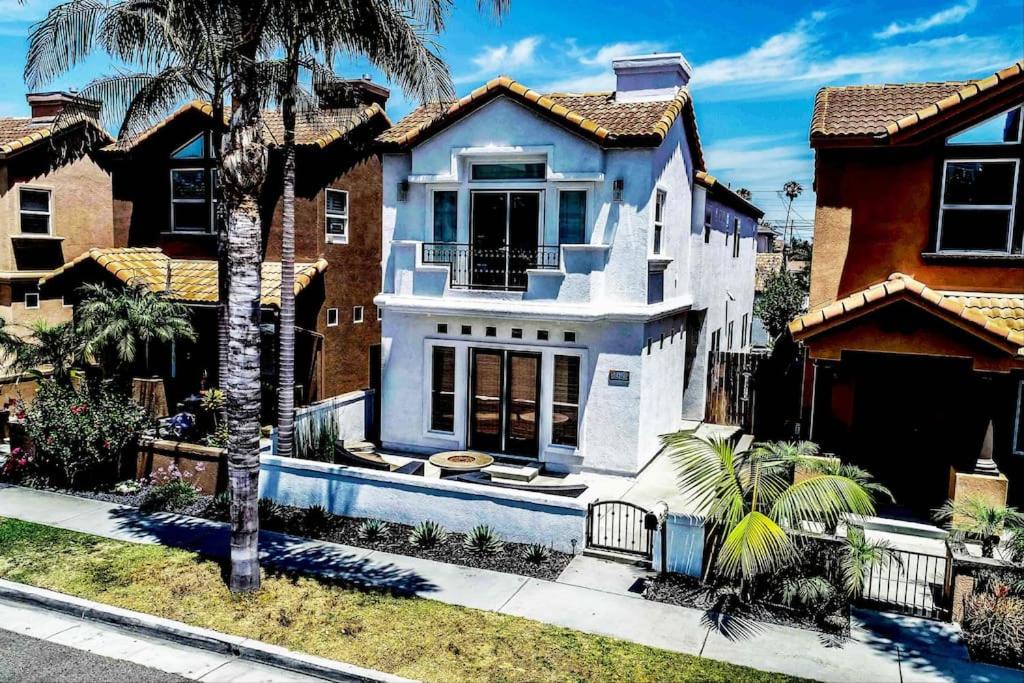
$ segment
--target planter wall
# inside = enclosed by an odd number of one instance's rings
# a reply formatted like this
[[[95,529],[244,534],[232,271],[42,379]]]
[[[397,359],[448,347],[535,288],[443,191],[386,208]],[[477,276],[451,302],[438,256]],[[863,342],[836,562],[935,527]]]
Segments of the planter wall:
[[[144,439],[139,443],[136,465],[136,478],[150,477],[157,469],[174,465],[183,472],[193,472],[192,480],[204,493],[212,495],[226,490],[227,480],[227,461],[225,449],[160,439]],[[196,465],[203,464],[202,471],[196,471]]]

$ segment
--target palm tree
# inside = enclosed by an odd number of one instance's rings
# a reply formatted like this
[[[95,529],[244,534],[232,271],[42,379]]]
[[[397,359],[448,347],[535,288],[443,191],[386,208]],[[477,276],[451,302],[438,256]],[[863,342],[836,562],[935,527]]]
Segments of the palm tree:
[[[144,370],[148,374],[150,370],[150,351],[153,343],[170,344],[179,341],[195,341],[197,337],[186,306],[154,292],[144,285],[131,285],[114,290],[103,284],[86,284],[79,289],[82,299],[75,312],[80,332],[85,339],[85,351],[87,355],[104,361],[110,374],[120,374],[120,369],[134,366],[141,348]]]
[[[794,180],[791,180],[784,183],[782,192],[788,199],[787,211],[783,239],[783,269],[785,269],[786,255],[788,248],[789,235],[791,234],[791,226],[790,219],[793,203],[802,193],[804,188],[800,183]]]
[[[839,567],[844,589],[847,595],[852,598],[858,598],[863,594],[865,583],[872,569],[888,564],[895,564],[902,567],[902,561],[889,542],[884,540],[868,540],[862,527],[852,525],[848,528]]]
[[[1024,514],[1015,508],[1002,505],[993,505],[979,498],[969,498],[961,501],[948,500],[939,508],[934,511],[936,521],[945,522],[953,537],[959,541],[967,537],[980,538],[983,557],[992,558],[1000,540],[1000,534],[1007,528],[1024,527]]]
[[[19,336],[0,329],[0,353],[10,364],[11,369],[31,379],[40,380],[48,375],[56,382],[63,385],[70,384],[72,370],[83,365],[85,358],[85,339],[81,336],[73,323],[67,322],[52,324],[44,320],[36,320],[28,326],[26,336]]]
[[[737,454],[729,441],[716,438],[707,439],[696,436],[693,432],[681,432],[662,437],[666,451],[677,467],[679,488],[685,494],[691,496],[698,509],[702,510],[718,535],[716,569],[724,575],[740,577],[745,585],[756,576],[778,569],[791,559],[795,547],[788,531],[807,521],[835,524],[844,514],[869,515],[875,511],[870,496],[860,484],[844,476],[817,473],[798,483],[792,483],[792,470],[795,454],[812,450],[808,445],[780,444],[759,445],[750,450]]]

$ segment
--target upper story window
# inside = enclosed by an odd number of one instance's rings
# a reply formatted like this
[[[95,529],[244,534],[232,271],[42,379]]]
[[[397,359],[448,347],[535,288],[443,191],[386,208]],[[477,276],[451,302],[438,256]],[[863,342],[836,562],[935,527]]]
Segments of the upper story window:
[[[972,252],[1006,254],[1021,254],[1024,229],[1018,210],[1021,192],[1020,168],[1022,159],[1021,108],[1016,108],[992,118],[947,139],[942,169],[937,238],[937,250],[943,252]]]
[[[667,194],[664,190],[657,190],[655,199],[654,214],[654,222],[652,246],[652,253],[657,255],[662,253],[662,242],[664,223],[664,213]]]
[[[325,213],[326,241],[330,243],[347,243],[348,239],[349,209],[349,199],[347,191],[328,188],[325,192]]]
[[[51,230],[51,203],[52,195],[50,190],[27,188],[20,188],[19,193],[20,228],[23,234],[49,234]]]
[[[585,242],[587,192],[583,190],[561,190],[559,194],[559,212],[558,216],[559,244],[580,244]]]
[[[740,256],[740,234],[741,222],[739,218],[733,218],[733,247],[732,256],[735,258]]]
[[[454,190],[439,190],[433,192],[433,242],[453,243],[457,241],[457,223],[458,193]]]
[[[471,180],[478,181],[531,180],[544,180],[546,175],[546,166],[544,162],[504,162],[500,163],[476,163],[471,165]]]
[[[191,139],[171,154],[170,185],[170,208],[171,230],[175,232],[202,233],[212,232],[214,223],[214,213],[217,177],[208,133],[204,132]]]

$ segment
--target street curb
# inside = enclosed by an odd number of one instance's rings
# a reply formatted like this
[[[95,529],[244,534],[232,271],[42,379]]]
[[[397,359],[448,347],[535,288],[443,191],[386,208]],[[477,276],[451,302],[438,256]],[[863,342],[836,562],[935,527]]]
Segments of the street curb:
[[[293,651],[263,642],[222,633],[142,613],[111,606],[40,588],[0,579],[0,599],[31,605],[89,620],[109,624],[163,640],[168,640],[199,649],[236,656],[243,659],[331,681],[368,683],[413,683],[410,679],[337,661]]]

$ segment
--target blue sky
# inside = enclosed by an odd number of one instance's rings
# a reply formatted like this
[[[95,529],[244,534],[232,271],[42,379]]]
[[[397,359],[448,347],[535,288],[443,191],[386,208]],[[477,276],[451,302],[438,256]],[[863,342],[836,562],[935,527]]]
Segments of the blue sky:
[[[808,189],[795,206],[800,218],[813,219],[812,156],[807,144],[807,130],[815,92],[823,85],[959,79],[986,75],[1024,56],[1024,0],[861,0],[855,3],[747,0],[714,3],[673,0],[633,0],[627,3],[590,0],[513,0],[511,14],[499,25],[476,11],[474,0],[458,0],[447,31],[439,40],[460,94],[503,72],[539,90],[604,90],[615,86],[610,64],[613,57],[651,51],[681,51],[695,68],[692,84],[709,170],[734,187],[749,187],[770,218],[780,219],[786,211],[776,191],[788,178],[800,181]],[[0,115],[26,114],[22,78],[27,27],[56,2],[52,0],[0,0]],[[80,86],[115,66],[97,57],[53,86]],[[414,104],[396,90],[388,107],[394,118],[407,113]],[[339,65],[339,70],[354,76],[371,70],[357,62]]]

